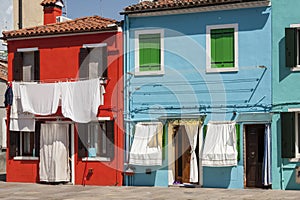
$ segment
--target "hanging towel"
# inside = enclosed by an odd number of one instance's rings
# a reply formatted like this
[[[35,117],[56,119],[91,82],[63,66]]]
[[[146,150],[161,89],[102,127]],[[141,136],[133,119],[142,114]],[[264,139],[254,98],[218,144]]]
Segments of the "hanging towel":
[[[237,166],[237,158],[236,139],[236,135],[235,122],[217,123],[209,122],[207,126],[207,131],[205,140],[204,145],[202,159],[202,165],[205,166],[215,167],[232,166]]]
[[[270,124],[266,124],[265,126],[264,143],[264,150],[263,167],[263,180],[262,182],[264,186],[268,186],[272,184],[272,167],[271,162],[272,164],[271,151],[271,135]]]
[[[100,79],[93,79],[91,80],[72,82],[61,83],[62,98],[61,96],[62,104],[62,112],[63,116],[71,119],[75,122],[80,123],[87,123],[98,119],[97,118],[98,108],[101,102],[100,97]]]
[[[60,96],[59,84],[57,83],[48,83],[44,84],[24,84],[20,85],[20,90],[21,100],[23,111],[23,112],[27,112],[38,115],[50,115],[56,113],[56,112],[58,108]]]
[[[13,131],[25,131],[30,132],[35,131],[35,124],[34,115],[28,113],[24,113],[22,108],[20,96],[20,83],[13,82],[12,85],[13,96],[13,100],[10,113],[10,130]],[[30,84],[35,84],[33,83],[27,83]]]
[[[147,124],[143,123],[139,123],[135,126],[135,130],[134,139],[131,147],[129,160],[129,164],[144,166],[149,166],[162,165],[162,151],[160,146],[158,145],[154,147],[149,147],[149,143],[155,134],[156,135],[158,132],[159,127],[163,125],[160,123]]]

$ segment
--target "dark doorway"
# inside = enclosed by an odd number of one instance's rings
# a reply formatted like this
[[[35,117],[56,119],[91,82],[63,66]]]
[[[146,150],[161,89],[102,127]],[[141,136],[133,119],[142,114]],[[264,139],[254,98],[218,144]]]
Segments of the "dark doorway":
[[[245,132],[246,138],[246,187],[248,187],[263,188],[262,179],[262,170],[264,151],[264,135],[265,127],[264,123],[259,125],[247,125],[245,126],[246,134]]]

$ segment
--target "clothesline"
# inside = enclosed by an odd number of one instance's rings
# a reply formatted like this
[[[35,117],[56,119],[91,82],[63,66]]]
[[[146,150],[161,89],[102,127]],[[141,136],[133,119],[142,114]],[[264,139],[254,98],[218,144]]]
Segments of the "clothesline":
[[[27,82],[23,81],[8,81],[8,85],[9,84],[13,82],[20,83],[28,83],[28,82],[32,83],[36,82],[34,83],[53,83],[64,82],[75,81],[79,81],[92,80],[89,78],[63,78],[59,79],[51,79],[37,80],[25,81]],[[98,77],[100,81],[100,84],[105,84],[104,81],[109,80],[111,79],[104,77]]]

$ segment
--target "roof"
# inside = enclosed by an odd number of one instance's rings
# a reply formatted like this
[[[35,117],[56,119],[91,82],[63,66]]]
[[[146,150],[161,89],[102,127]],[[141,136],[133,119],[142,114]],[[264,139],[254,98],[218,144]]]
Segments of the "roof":
[[[117,25],[115,25],[119,23],[115,20],[111,19],[103,18],[99,16],[92,16],[88,17],[79,18],[63,22],[50,24],[39,26],[10,31],[3,32],[3,38],[5,39],[26,37],[41,36],[51,35],[64,34],[81,33],[86,32],[109,31],[117,31],[118,29]]]
[[[120,14],[122,14],[144,12],[158,11],[176,9],[190,8],[199,7],[214,6],[218,5],[233,4],[249,2],[254,2],[267,1],[265,0],[156,0],[148,1],[146,0],[134,5],[129,6],[125,8],[123,13]]]
[[[41,3],[42,6],[55,5],[58,0],[43,0]],[[61,0],[60,0],[61,2],[63,1]]]

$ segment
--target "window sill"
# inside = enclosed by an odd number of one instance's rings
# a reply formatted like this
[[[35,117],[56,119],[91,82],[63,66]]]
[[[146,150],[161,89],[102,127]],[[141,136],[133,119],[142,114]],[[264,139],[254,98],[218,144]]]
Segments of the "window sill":
[[[295,72],[300,71],[300,65],[295,66],[297,67],[292,67],[290,70],[290,71]]]
[[[12,159],[17,160],[39,160],[39,157],[35,157],[25,156],[17,156]]]
[[[300,162],[300,158],[292,158],[288,160],[290,161],[288,162]]]
[[[237,72],[239,71],[237,67],[233,68],[213,68],[207,67],[206,69],[206,73],[213,73],[228,72]]]
[[[95,161],[106,162],[110,162],[111,161],[110,158],[106,157],[85,157],[81,159],[83,160],[81,161]]]
[[[134,75],[137,76],[157,76],[164,75],[164,71],[146,71],[144,72],[135,72]]]

